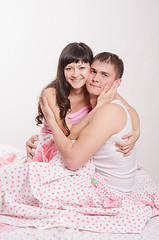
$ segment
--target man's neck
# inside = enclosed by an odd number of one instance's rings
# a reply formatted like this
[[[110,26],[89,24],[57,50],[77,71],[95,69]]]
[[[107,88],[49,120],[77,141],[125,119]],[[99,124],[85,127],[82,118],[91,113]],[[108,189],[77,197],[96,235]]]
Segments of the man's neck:
[[[90,102],[92,109],[96,106],[97,102],[97,100],[98,96],[92,95],[90,93]]]

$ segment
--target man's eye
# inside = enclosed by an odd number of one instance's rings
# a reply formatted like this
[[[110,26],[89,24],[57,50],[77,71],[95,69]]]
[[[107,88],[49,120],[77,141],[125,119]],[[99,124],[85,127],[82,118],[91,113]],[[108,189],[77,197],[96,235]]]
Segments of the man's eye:
[[[84,65],[83,67],[80,67],[81,70],[85,69]]]
[[[97,73],[93,70],[91,70],[91,73],[93,74]]]
[[[107,74],[103,74],[103,77],[107,77]]]

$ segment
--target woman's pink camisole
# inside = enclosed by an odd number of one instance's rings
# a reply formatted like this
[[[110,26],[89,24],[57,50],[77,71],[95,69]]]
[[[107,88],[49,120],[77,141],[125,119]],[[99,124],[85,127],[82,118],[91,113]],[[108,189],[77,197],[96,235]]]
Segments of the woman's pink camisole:
[[[91,105],[89,104],[85,106],[76,112],[75,113],[71,113],[67,114],[67,116],[71,123],[73,125],[77,124],[80,120],[84,118],[91,110]],[[48,134],[51,134],[52,133],[50,128],[45,119],[44,121],[44,125],[41,130],[41,132]]]

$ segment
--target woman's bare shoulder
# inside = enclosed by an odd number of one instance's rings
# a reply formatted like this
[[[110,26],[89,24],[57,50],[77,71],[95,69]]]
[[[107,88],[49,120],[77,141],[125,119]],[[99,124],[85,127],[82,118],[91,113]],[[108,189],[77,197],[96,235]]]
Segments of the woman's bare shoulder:
[[[54,98],[56,97],[56,89],[54,88],[47,88],[42,91],[42,96],[45,96],[47,98],[51,98],[49,97]]]

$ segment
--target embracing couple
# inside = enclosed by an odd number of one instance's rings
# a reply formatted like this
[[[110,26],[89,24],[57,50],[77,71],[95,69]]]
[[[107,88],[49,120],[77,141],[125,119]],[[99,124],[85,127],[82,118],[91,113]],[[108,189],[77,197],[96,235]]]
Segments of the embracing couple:
[[[45,162],[53,161],[54,156],[59,153],[64,164],[67,168],[74,171],[82,167],[92,158],[97,173],[101,174],[114,194],[121,195],[130,195],[132,191],[135,177],[136,167],[136,156],[133,148],[139,136],[140,130],[140,126],[139,118],[135,110],[117,93],[117,89],[121,84],[124,67],[123,61],[115,54],[108,52],[103,52],[98,54],[93,58],[92,50],[86,44],[73,42],[67,45],[63,50],[59,59],[56,79],[49,84],[42,92],[39,100],[38,113],[36,120],[38,125],[43,123],[39,137],[35,135],[28,140],[26,144],[28,156],[34,160],[32,161]],[[34,148],[36,150],[34,155]]]
[[[37,124],[43,124],[39,136],[35,135],[27,141],[27,150],[29,158],[10,164],[5,168],[1,168],[0,179],[0,222],[16,226],[32,226],[38,228],[64,227],[97,232],[126,233],[140,233],[148,220],[152,217],[159,214],[159,199],[156,187],[149,177],[144,178],[141,173],[136,173],[136,159],[134,146],[139,136],[140,130],[140,121],[136,112],[117,92],[118,87],[121,83],[124,69],[123,61],[117,55],[107,52],[98,53],[94,58],[91,50],[85,43],[71,43],[62,50],[59,60],[56,79],[43,89],[39,99]]]

